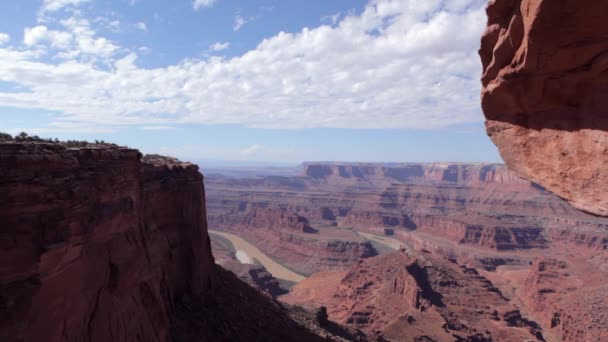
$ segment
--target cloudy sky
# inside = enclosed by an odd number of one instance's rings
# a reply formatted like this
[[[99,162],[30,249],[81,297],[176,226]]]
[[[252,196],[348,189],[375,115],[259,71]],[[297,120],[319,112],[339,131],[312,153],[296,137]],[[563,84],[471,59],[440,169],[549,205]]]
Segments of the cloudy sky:
[[[23,130],[40,136],[67,139],[104,139],[151,152],[175,155],[183,159],[250,160],[294,163],[309,160],[384,161],[501,161],[485,134],[479,103],[480,62],[476,52],[485,22],[485,0],[308,0],[244,0],[26,0],[0,2],[3,14],[0,23],[0,130],[15,134]]]

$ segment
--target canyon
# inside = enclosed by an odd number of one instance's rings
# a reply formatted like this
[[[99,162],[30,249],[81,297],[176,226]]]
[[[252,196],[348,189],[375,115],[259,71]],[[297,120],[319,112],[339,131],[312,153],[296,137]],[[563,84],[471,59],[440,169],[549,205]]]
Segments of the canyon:
[[[608,341],[608,202],[604,196],[608,182],[605,172],[607,134],[604,91],[608,89],[606,3],[588,0],[490,0],[487,10],[489,20],[479,51],[483,66],[482,104],[488,133],[507,164],[425,163],[304,163],[297,172],[262,175],[214,173],[204,178],[196,165],[111,144],[20,141],[0,136],[0,341],[279,341]],[[287,284],[278,269],[243,262],[230,233],[255,246],[265,258],[304,278]],[[324,306],[331,321],[322,323],[311,313]]]
[[[606,219],[580,212],[536,184],[521,179],[501,165],[445,163],[414,164],[307,163],[301,167],[299,176],[264,176],[237,178],[214,175],[204,180],[196,165],[157,155],[143,156],[136,150],[113,145],[93,144],[73,148],[60,143],[20,142],[0,142],[0,196],[3,221],[0,272],[0,337],[4,340],[26,341],[117,340],[199,341],[223,339],[244,340],[263,338],[268,341],[293,340],[462,340],[600,340],[606,337],[605,315],[608,305],[604,296],[608,261]],[[261,265],[240,263],[232,242],[217,238],[232,232],[258,248],[265,258],[302,277],[293,280]],[[325,305],[334,331],[318,326],[311,313]]]
[[[505,339],[512,334],[514,341],[524,339],[558,341],[592,340],[605,337],[606,327],[600,323],[608,309],[608,302],[602,298],[608,274],[604,264],[608,255],[608,219],[581,212],[562,199],[534,183],[520,178],[503,165],[450,163],[399,164],[328,163],[304,163],[296,176],[257,175],[233,177],[214,174],[206,178],[208,216],[210,227],[239,235],[282,264],[307,276],[305,280],[291,287],[290,293],[277,297],[283,302],[312,309],[326,305],[331,319],[363,331],[370,336],[379,336],[391,340],[410,340],[426,338],[437,341]],[[554,260],[568,265],[570,272],[562,272],[560,281],[536,266],[546,260]],[[428,288],[450,301],[452,305],[433,303],[412,305]],[[593,309],[582,312],[577,303],[593,303]],[[398,291],[393,286],[406,283],[412,278],[413,283]],[[454,317],[479,324],[455,324]],[[412,271],[407,267],[412,263],[424,271]],[[462,298],[484,298],[470,303]],[[572,326],[589,328],[574,332]],[[402,302],[397,308],[388,304]],[[481,303],[493,308],[489,312]],[[426,280],[418,278],[425,272]]]

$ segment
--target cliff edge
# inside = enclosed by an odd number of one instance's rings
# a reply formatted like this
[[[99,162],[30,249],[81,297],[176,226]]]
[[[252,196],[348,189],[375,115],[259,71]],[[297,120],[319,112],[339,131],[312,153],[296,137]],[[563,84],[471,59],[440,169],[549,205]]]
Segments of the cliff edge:
[[[506,164],[521,176],[537,183],[569,201],[577,208],[597,215],[608,216],[608,198],[604,195],[608,187],[608,174],[603,170],[608,158],[608,99],[605,95],[608,87],[608,26],[605,19],[608,12],[608,2],[589,0],[490,0],[487,8],[488,24],[481,43],[480,55],[483,65],[482,88],[482,105],[486,118],[487,133],[498,147]]]
[[[106,144],[92,144],[74,147],[61,143],[0,141],[0,341],[187,341],[248,340],[259,338],[272,341],[291,340],[313,341],[317,339],[286,316],[282,308],[214,264],[207,228],[203,180],[197,166],[158,156],[143,158],[137,150]],[[268,318],[264,327],[258,324],[258,319]]]

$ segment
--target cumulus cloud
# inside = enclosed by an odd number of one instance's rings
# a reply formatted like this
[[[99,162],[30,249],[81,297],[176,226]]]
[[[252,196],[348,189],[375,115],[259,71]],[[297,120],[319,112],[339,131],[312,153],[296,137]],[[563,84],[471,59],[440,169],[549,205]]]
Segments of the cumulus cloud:
[[[211,51],[221,51],[229,48],[230,47],[230,43],[228,42],[217,42],[213,44],[209,47],[210,52]]]
[[[73,39],[72,33],[67,32],[50,30],[45,26],[38,26],[31,28],[26,28],[24,31],[24,44],[28,46],[36,45],[42,43],[48,43],[52,46],[56,48],[64,49],[68,47],[71,43]]]
[[[0,80],[17,84],[21,92],[0,93],[0,106],[47,109],[63,113],[60,120],[101,125],[137,125],[160,126],[180,123],[237,124],[250,127],[281,128],[331,127],[338,128],[436,128],[463,123],[480,121],[479,100],[480,63],[476,52],[485,22],[485,0],[372,0],[361,13],[345,13],[332,26],[324,25],[295,32],[281,32],[260,42],[254,49],[233,58],[212,56],[205,59],[187,59],[177,64],[151,69],[137,67],[135,52],[128,53],[108,40],[97,36],[84,19],[71,18],[62,22],[66,32],[73,37],[67,50],[99,56],[110,62],[103,66],[81,57],[53,63],[37,59],[37,45],[43,43],[59,45],[68,39],[49,38],[53,30],[39,28],[29,34],[30,49],[26,51],[0,47]]]
[[[135,27],[143,31],[147,31],[147,25],[143,22],[137,22],[135,25]]]
[[[192,5],[194,10],[197,11],[202,8],[205,7],[212,7],[216,2],[216,0],[194,0]]]
[[[41,10],[43,13],[46,12],[52,12],[57,11],[67,6],[76,5],[78,5],[82,3],[88,2],[91,0],[44,0],[43,3]]]
[[[0,45],[3,45],[9,42],[10,40],[10,35],[9,35],[5,33],[0,32]]]

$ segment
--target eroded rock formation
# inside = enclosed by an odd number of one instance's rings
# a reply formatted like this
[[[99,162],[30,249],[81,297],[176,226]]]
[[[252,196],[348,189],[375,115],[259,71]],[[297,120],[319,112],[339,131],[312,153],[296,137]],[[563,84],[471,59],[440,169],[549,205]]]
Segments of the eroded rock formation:
[[[547,189],[568,200],[579,209],[599,215],[608,216],[608,173],[604,171],[608,158],[608,85],[608,27],[606,21],[608,2],[592,0],[491,0],[487,8],[488,25],[482,39],[480,54],[483,65],[482,107],[487,119],[486,126],[489,135],[498,147],[503,158],[509,167],[523,177],[543,185]]]
[[[565,261],[548,258],[543,258],[535,260],[525,281],[526,299],[530,301],[529,306],[542,321],[547,328],[547,331],[555,336],[555,340],[568,341],[602,341],[608,339],[608,300],[605,295],[608,288],[604,278],[592,270],[597,266],[575,265]]]
[[[289,295],[281,298],[286,301],[301,304],[300,297],[308,301],[308,293],[315,292],[318,301],[328,306],[330,318],[363,330],[370,335],[378,335],[394,341],[505,341],[544,340],[539,325],[525,317],[485,278],[472,269],[459,266],[443,259],[409,250],[402,250],[396,252],[362,260],[345,275],[338,273],[341,278],[321,273],[322,282],[314,276],[295,286]]]
[[[225,208],[229,209],[227,213],[216,215],[209,215],[209,222],[212,227],[233,232],[251,242],[266,253],[300,274],[309,275],[320,270],[347,270],[360,258],[378,255],[371,243],[353,234],[334,236],[326,236],[310,226],[306,218],[290,211],[276,207],[266,208],[251,206],[239,201],[238,208],[232,208],[233,203],[229,202]],[[211,201],[218,201],[217,197]]]
[[[277,177],[273,176],[243,179],[212,177],[206,179],[208,198],[208,215],[213,229],[228,229],[238,226],[239,234],[264,234],[264,251],[273,250],[273,242],[287,254],[290,245],[278,243],[279,231],[273,231],[272,219],[258,220],[261,212],[271,216],[283,211],[305,218],[320,234],[294,234],[299,238],[315,239],[335,228],[342,231],[353,229],[382,235],[386,233],[419,247],[442,253],[447,256],[461,256],[467,258],[479,258],[480,253],[458,248],[464,246],[494,251],[515,251],[547,248],[556,243],[595,250],[608,250],[608,220],[579,212],[566,202],[536,185],[522,179],[502,165],[438,163],[430,164],[360,164],[321,163],[305,165],[301,177]],[[493,257],[496,262],[518,263],[516,255]],[[488,258],[479,261],[491,267],[494,262]],[[293,242],[302,241],[294,238]]]
[[[291,321],[277,305],[214,265],[207,231],[202,177],[197,166],[159,157],[142,160],[138,150],[105,145],[69,148],[62,144],[8,142],[0,145],[0,341],[206,341],[219,339],[240,340],[259,338],[278,341],[295,338],[306,341],[316,339]],[[253,304],[232,312],[242,301],[245,297]],[[255,323],[267,316],[272,318],[263,328]]]

